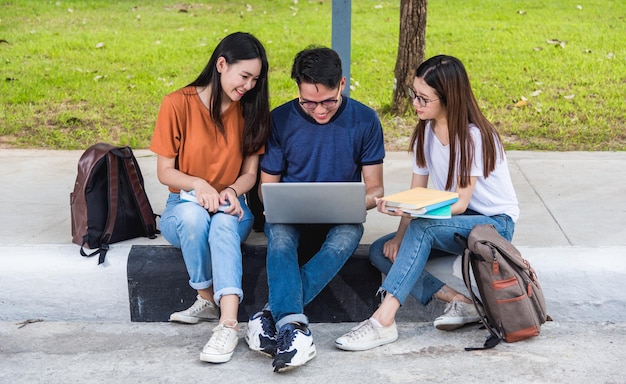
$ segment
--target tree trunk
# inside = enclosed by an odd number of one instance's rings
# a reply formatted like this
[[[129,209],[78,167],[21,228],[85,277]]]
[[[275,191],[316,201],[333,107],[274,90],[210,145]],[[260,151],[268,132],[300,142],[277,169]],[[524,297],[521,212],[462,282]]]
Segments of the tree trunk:
[[[399,41],[396,65],[394,71],[394,87],[391,113],[395,115],[403,115],[410,106],[410,101],[408,95],[407,87],[413,83],[415,71],[418,65],[424,60],[427,7],[427,0],[401,0]]]

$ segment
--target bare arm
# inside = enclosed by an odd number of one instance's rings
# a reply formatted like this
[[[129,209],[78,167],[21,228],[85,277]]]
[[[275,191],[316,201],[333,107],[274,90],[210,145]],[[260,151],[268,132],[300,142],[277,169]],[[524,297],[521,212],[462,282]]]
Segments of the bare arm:
[[[401,217],[396,234],[393,238],[383,245],[383,254],[393,262],[395,261],[399,248],[408,226],[412,218],[407,214],[402,214],[400,210],[396,210],[394,213],[386,211],[386,201],[382,199],[377,200],[378,211],[395,216],[399,216]],[[411,188],[420,187],[426,187],[428,182],[428,175],[421,175],[413,174],[411,181]]]
[[[366,209],[371,209],[377,206],[376,200],[384,195],[383,176],[383,163],[379,164],[363,166],[362,169],[363,178],[366,188]]]
[[[169,158],[158,154],[157,161],[157,177],[162,184],[175,189],[182,189],[187,191],[192,190],[200,191],[204,193],[209,193],[212,188],[216,195],[218,193],[203,178],[188,175],[175,168],[175,158]]]
[[[459,193],[459,200],[455,203],[451,205],[452,214],[454,215],[461,214],[467,210],[470,201],[477,181],[477,177],[473,175],[470,179],[470,183],[467,187],[463,188],[458,188],[458,181],[457,184],[457,188],[456,192]]]
[[[175,168],[175,158],[169,158],[159,155],[157,156],[157,177],[161,183],[175,189],[194,190],[199,204],[211,212],[216,212],[219,206],[228,202],[231,206],[226,211],[227,213],[242,217],[243,213],[239,204],[237,197],[249,191],[254,185],[256,181],[256,173],[258,168],[259,156],[257,155],[246,157],[243,162],[240,174],[233,184],[219,192],[205,180],[199,177],[188,175]]]

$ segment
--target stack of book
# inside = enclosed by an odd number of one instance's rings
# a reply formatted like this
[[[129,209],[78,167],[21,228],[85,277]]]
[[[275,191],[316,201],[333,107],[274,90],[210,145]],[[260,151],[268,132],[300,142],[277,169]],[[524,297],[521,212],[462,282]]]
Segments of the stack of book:
[[[424,218],[443,219],[451,217],[451,205],[458,201],[459,194],[455,192],[444,191],[428,188],[417,187],[381,198],[386,201],[386,207],[388,211],[393,212],[397,210],[407,213],[416,218]]]

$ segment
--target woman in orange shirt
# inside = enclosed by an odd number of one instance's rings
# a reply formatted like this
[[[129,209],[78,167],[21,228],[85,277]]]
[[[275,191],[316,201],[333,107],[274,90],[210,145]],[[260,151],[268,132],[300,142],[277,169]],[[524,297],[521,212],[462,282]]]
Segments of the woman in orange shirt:
[[[255,37],[247,33],[238,32],[227,36],[217,45],[208,63],[197,79],[187,86],[166,96],[161,105],[150,148],[157,156],[157,174],[161,183],[169,187],[170,193],[159,224],[162,234],[172,245],[181,249],[190,279],[188,284],[198,292],[196,301],[188,310],[171,314],[170,321],[193,323],[220,319],[200,356],[200,360],[216,363],[229,361],[237,344],[237,319],[238,307],[243,298],[242,283],[241,243],[250,233],[254,219],[242,196],[255,185],[259,159],[270,129],[268,80],[268,63],[264,47]],[[181,191],[193,193],[197,202],[181,199]]]

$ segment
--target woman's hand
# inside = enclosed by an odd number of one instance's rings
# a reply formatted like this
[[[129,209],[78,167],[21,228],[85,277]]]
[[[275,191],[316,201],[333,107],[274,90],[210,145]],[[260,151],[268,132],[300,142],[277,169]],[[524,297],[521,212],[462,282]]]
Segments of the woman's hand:
[[[193,184],[193,189],[197,198],[198,204],[210,212],[216,212],[221,204],[221,199],[220,195],[215,188],[212,187],[209,183],[202,179],[198,178]]]
[[[409,214],[404,212],[400,209],[395,209],[394,207],[393,211],[391,211],[386,208],[386,201],[382,199],[378,198],[380,199],[376,199],[377,209],[380,213],[383,213],[392,216],[411,218],[413,217]]]
[[[234,190],[227,187],[219,193],[221,205],[229,205],[224,211],[224,213],[229,214],[234,216],[238,216],[239,220],[241,221],[244,215],[244,210],[243,210]]]
[[[383,247],[383,253],[385,257],[389,259],[392,263],[395,262],[401,243],[401,238],[394,237],[394,238],[386,242]]]

